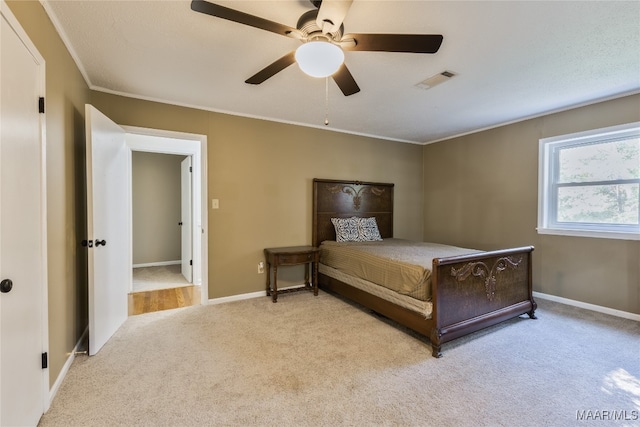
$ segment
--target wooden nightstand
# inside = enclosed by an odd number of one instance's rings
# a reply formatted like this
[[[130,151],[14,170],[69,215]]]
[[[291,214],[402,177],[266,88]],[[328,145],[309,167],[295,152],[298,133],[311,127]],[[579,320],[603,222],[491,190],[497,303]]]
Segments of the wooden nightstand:
[[[279,266],[288,266],[305,264],[305,286],[283,290],[278,292],[284,293],[302,290],[309,290],[313,289],[314,295],[318,295],[317,279],[319,256],[319,249],[313,246],[297,246],[293,247],[268,248],[264,250],[267,265],[266,292],[266,296],[272,296],[272,302],[277,302],[278,291],[277,284],[277,271]],[[310,283],[309,265],[312,265],[313,283]],[[273,267],[273,285],[272,288],[270,282],[271,274],[271,267]]]

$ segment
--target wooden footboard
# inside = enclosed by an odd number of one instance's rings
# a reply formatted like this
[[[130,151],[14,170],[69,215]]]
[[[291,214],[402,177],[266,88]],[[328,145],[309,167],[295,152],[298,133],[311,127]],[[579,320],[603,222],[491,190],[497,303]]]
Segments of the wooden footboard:
[[[441,354],[441,344],[459,337],[525,313],[535,319],[536,304],[532,295],[532,256],[533,246],[523,247],[462,256],[434,259],[433,263],[432,278],[433,327],[429,336],[433,346],[433,355],[438,358]]]

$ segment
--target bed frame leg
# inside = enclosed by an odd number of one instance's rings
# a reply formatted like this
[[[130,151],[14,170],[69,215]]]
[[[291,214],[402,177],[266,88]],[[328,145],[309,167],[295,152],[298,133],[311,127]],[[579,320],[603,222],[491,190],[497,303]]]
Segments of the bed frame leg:
[[[432,356],[436,358],[438,358],[442,357],[440,338],[441,338],[442,334],[440,330],[436,328],[433,328],[430,335],[430,339],[432,348]]]
[[[527,313],[531,320],[532,319],[537,319],[536,314],[535,316],[535,311],[537,308],[537,304],[536,302],[532,300],[532,309],[528,312]]]
[[[441,345],[438,345],[432,344],[432,356],[436,358],[442,358]]]

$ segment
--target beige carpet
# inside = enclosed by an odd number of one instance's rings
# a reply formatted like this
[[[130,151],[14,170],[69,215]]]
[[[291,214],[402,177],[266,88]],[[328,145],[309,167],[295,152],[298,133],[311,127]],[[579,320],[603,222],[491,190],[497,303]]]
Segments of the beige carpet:
[[[170,265],[166,266],[140,267],[133,269],[132,278],[132,286],[133,292],[138,292],[152,290],[166,289],[191,285],[181,273],[181,265]]]
[[[283,295],[275,305],[266,297],[217,305],[199,306],[131,317],[97,355],[92,357],[79,356],[74,362],[41,426],[480,426],[510,426],[637,425],[640,408],[640,323],[539,300],[538,321],[520,317],[443,346],[444,358],[433,359],[428,342],[360,308],[322,291],[317,298],[308,292]],[[578,420],[578,416],[593,416],[594,411],[614,411],[628,418],[616,421]]]

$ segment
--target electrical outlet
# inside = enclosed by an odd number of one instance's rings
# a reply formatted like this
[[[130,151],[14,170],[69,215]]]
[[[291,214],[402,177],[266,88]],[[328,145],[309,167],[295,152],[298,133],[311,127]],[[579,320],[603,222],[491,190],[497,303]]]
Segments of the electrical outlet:
[[[259,262],[258,265],[258,274],[263,274],[264,272],[264,262]]]

